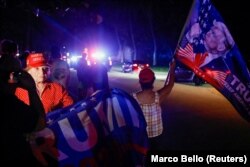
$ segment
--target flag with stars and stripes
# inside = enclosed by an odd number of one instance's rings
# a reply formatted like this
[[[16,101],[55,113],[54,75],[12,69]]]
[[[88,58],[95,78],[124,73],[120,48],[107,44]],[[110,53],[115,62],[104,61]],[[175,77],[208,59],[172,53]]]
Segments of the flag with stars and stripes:
[[[179,40],[179,42],[175,52],[175,57],[194,71],[195,74],[213,86],[225,96],[230,101],[241,116],[248,121],[250,121],[250,76],[249,71],[237,46],[232,36],[219,13],[210,1],[211,0],[194,0],[193,4]]]
[[[123,167],[139,167],[144,165],[144,161],[148,148],[148,139],[146,129],[146,123],[139,105],[135,100],[135,99],[125,92],[119,89],[113,89],[107,90],[98,91],[88,99],[77,103],[71,106],[48,113],[47,118],[48,127],[34,134],[31,144],[33,152],[37,159],[44,165],[56,166],[89,167],[108,167],[112,166]]]

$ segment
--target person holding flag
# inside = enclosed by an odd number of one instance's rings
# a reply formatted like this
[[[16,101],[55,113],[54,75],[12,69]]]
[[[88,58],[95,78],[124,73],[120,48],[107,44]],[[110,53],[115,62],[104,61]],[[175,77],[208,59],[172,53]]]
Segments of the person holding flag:
[[[160,89],[156,91],[153,90],[154,86],[155,76],[154,72],[151,69],[147,68],[141,70],[139,74],[139,81],[142,90],[134,93],[132,93],[132,95],[137,101],[139,103],[146,121],[147,123],[147,132],[149,139],[150,144],[150,148],[153,150],[160,150],[161,148],[161,141],[160,139],[163,132],[162,110],[161,106],[160,105],[161,101],[164,96],[169,95],[174,85],[174,76],[175,60],[173,59],[169,66],[169,73],[167,77],[165,85]]]
[[[215,8],[209,0],[195,0],[186,23],[183,29],[183,34],[181,35],[179,43],[175,52],[176,58],[189,67],[200,77],[204,80],[209,83],[222,93],[234,106],[241,116],[250,122],[250,100],[249,96],[250,92],[250,75],[245,62],[244,62],[239,50],[234,41],[230,33],[218,11]]]

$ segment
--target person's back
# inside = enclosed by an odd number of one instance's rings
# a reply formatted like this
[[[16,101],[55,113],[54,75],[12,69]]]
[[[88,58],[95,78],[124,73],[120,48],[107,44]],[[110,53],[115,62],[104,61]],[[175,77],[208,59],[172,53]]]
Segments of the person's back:
[[[7,161],[9,166],[11,162],[12,163],[21,165],[22,164],[26,166],[28,164],[32,164],[36,162],[31,150],[28,142],[27,142],[24,134],[32,132],[36,127],[36,123],[38,119],[38,116],[36,112],[32,112],[29,107],[19,100],[13,95],[8,95],[1,91],[0,95],[1,115],[3,119],[0,121],[1,133],[3,134],[0,139],[1,149],[3,153],[2,156],[4,161]]]
[[[158,92],[154,92],[153,90],[147,90],[136,93],[133,93],[133,97],[137,100],[143,112],[145,119],[149,126],[147,126],[147,131],[149,139],[150,138],[158,136],[163,132],[163,124],[161,120],[162,120],[162,110],[159,101],[159,96]]]
[[[93,84],[93,68],[92,66],[88,66],[85,59],[83,58],[81,58],[78,62],[76,66],[76,75],[78,79],[79,83],[79,95],[78,93],[79,99],[84,99],[90,95],[91,93],[88,92],[88,90]]]
[[[8,73],[11,71],[16,71],[21,70],[21,62],[17,59],[16,55],[18,51],[18,45],[11,40],[7,39],[2,39],[0,43],[0,64],[1,68],[0,70],[2,70],[2,74],[4,75]],[[12,88],[12,90],[9,90],[13,93],[15,90],[15,85],[13,85]],[[4,77],[6,76],[2,76]],[[3,79],[2,77],[1,79]]]
[[[164,95],[168,95],[171,91],[174,84],[174,72],[175,64],[173,61],[170,66],[170,69],[169,74],[166,80],[167,81],[163,88],[159,90],[155,91],[153,90],[154,86],[153,86],[155,79],[155,75],[153,71],[151,69],[147,68],[140,71],[139,76],[139,80],[141,87],[142,90],[132,94],[133,96],[137,101],[140,105],[143,112],[143,114],[147,123],[147,131],[150,142],[151,148],[155,149],[159,149],[160,148],[160,144],[158,140],[161,135],[163,132],[162,110],[160,103]]]
[[[18,45],[14,42],[10,40],[6,39],[5,39],[1,41],[0,46],[0,53],[1,57],[7,56],[16,57],[16,55],[18,51]]]

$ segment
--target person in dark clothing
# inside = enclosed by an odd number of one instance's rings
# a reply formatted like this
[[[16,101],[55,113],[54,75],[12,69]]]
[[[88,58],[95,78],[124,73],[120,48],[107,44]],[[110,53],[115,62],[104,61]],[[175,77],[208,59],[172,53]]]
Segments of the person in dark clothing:
[[[7,162],[8,166],[14,166],[17,164],[25,166],[36,166],[39,164],[35,157],[34,157],[27,137],[28,137],[30,133],[40,130],[44,128],[46,123],[45,120],[45,112],[43,106],[37,93],[35,83],[32,77],[26,72],[21,69],[20,63],[16,57],[7,54],[0,58],[0,95],[1,117],[3,118],[0,122],[1,133],[2,133],[0,140],[0,147],[3,154],[1,156],[1,161]],[[29,94],[30,100],[30,106],[17,99],[12,90],[13,87],[21,87],[27,89]]]
[[[1,91],[0,95],[1,113],[3,118],[4,118],[1,122],[1,131],[2,135],[0,141],[1,139],[1,148],[3,152],[2,156],[3,160],[9,163],[15,163],[22,164],[26,166],[28,162],[28,164],[32,164],[36,162],[29,145],[25,138],[25,133],[29,133],[34,131],[35,127],[38,120],[38,113],[32,111],[32,109],[19,100],[14,96]]]
[[[77,69],[77,73],[78,79],[81,84],[81,89],[79,90],[80,94],[79,96],[83,99],[84,99],[92,95],[96,90],[109,89],[109,85],[108,78],[107,69],[104,65],[100,64],[92,66],[85,66],[85,67],[81,69],[82,68]]]
[[[83,57],[77,62],[76,67],[76,72],[79,83],[78,94],[79,99],[84,99],[90,95],[92,93],[89,93],[89,89],[92,85],[92,67],[87,65],[85,58],[86,57]]]
[[[1,41],[0,46],[0,53],[1,57],[6,56],[4,55],[16,57],[16,55],[18,51],[18,45],[14,42],[10,40],[6,39],[5,39]]]
[[[21,65],[24,70],[26,67],[26,60],[28,56],[30,53],[27,49],[26,51],[21,54],[19,58],[20,62],[21,60]]]

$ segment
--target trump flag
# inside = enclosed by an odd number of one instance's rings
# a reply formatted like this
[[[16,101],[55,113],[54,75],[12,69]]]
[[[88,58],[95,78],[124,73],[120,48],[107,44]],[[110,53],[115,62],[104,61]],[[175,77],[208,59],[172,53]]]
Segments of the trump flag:
[[[250,121],[250,77],[249,72],[240,52],[233,38],[219,13],[209,0],[194,0],[193,4],[179,40],[175,53],[175,57],[194,71],[196,75],[204,80],[213,86],[229,100],[238,112],[245,120]]]
[[[112,166],[123,167],[138,167],[143,166],[145,157],[148,149],[148,139],[146,129],[146,123],[139,105],[130,95],[123,91],[118,89],[112,89],[99,91],[89,98],[87,100],[81,101],[69,107],[51,112],[47,117],[48,126],[44,130],[37,132],[31,141],[32,150],[37,159],[44,165],[68,167],[108,167]]]

